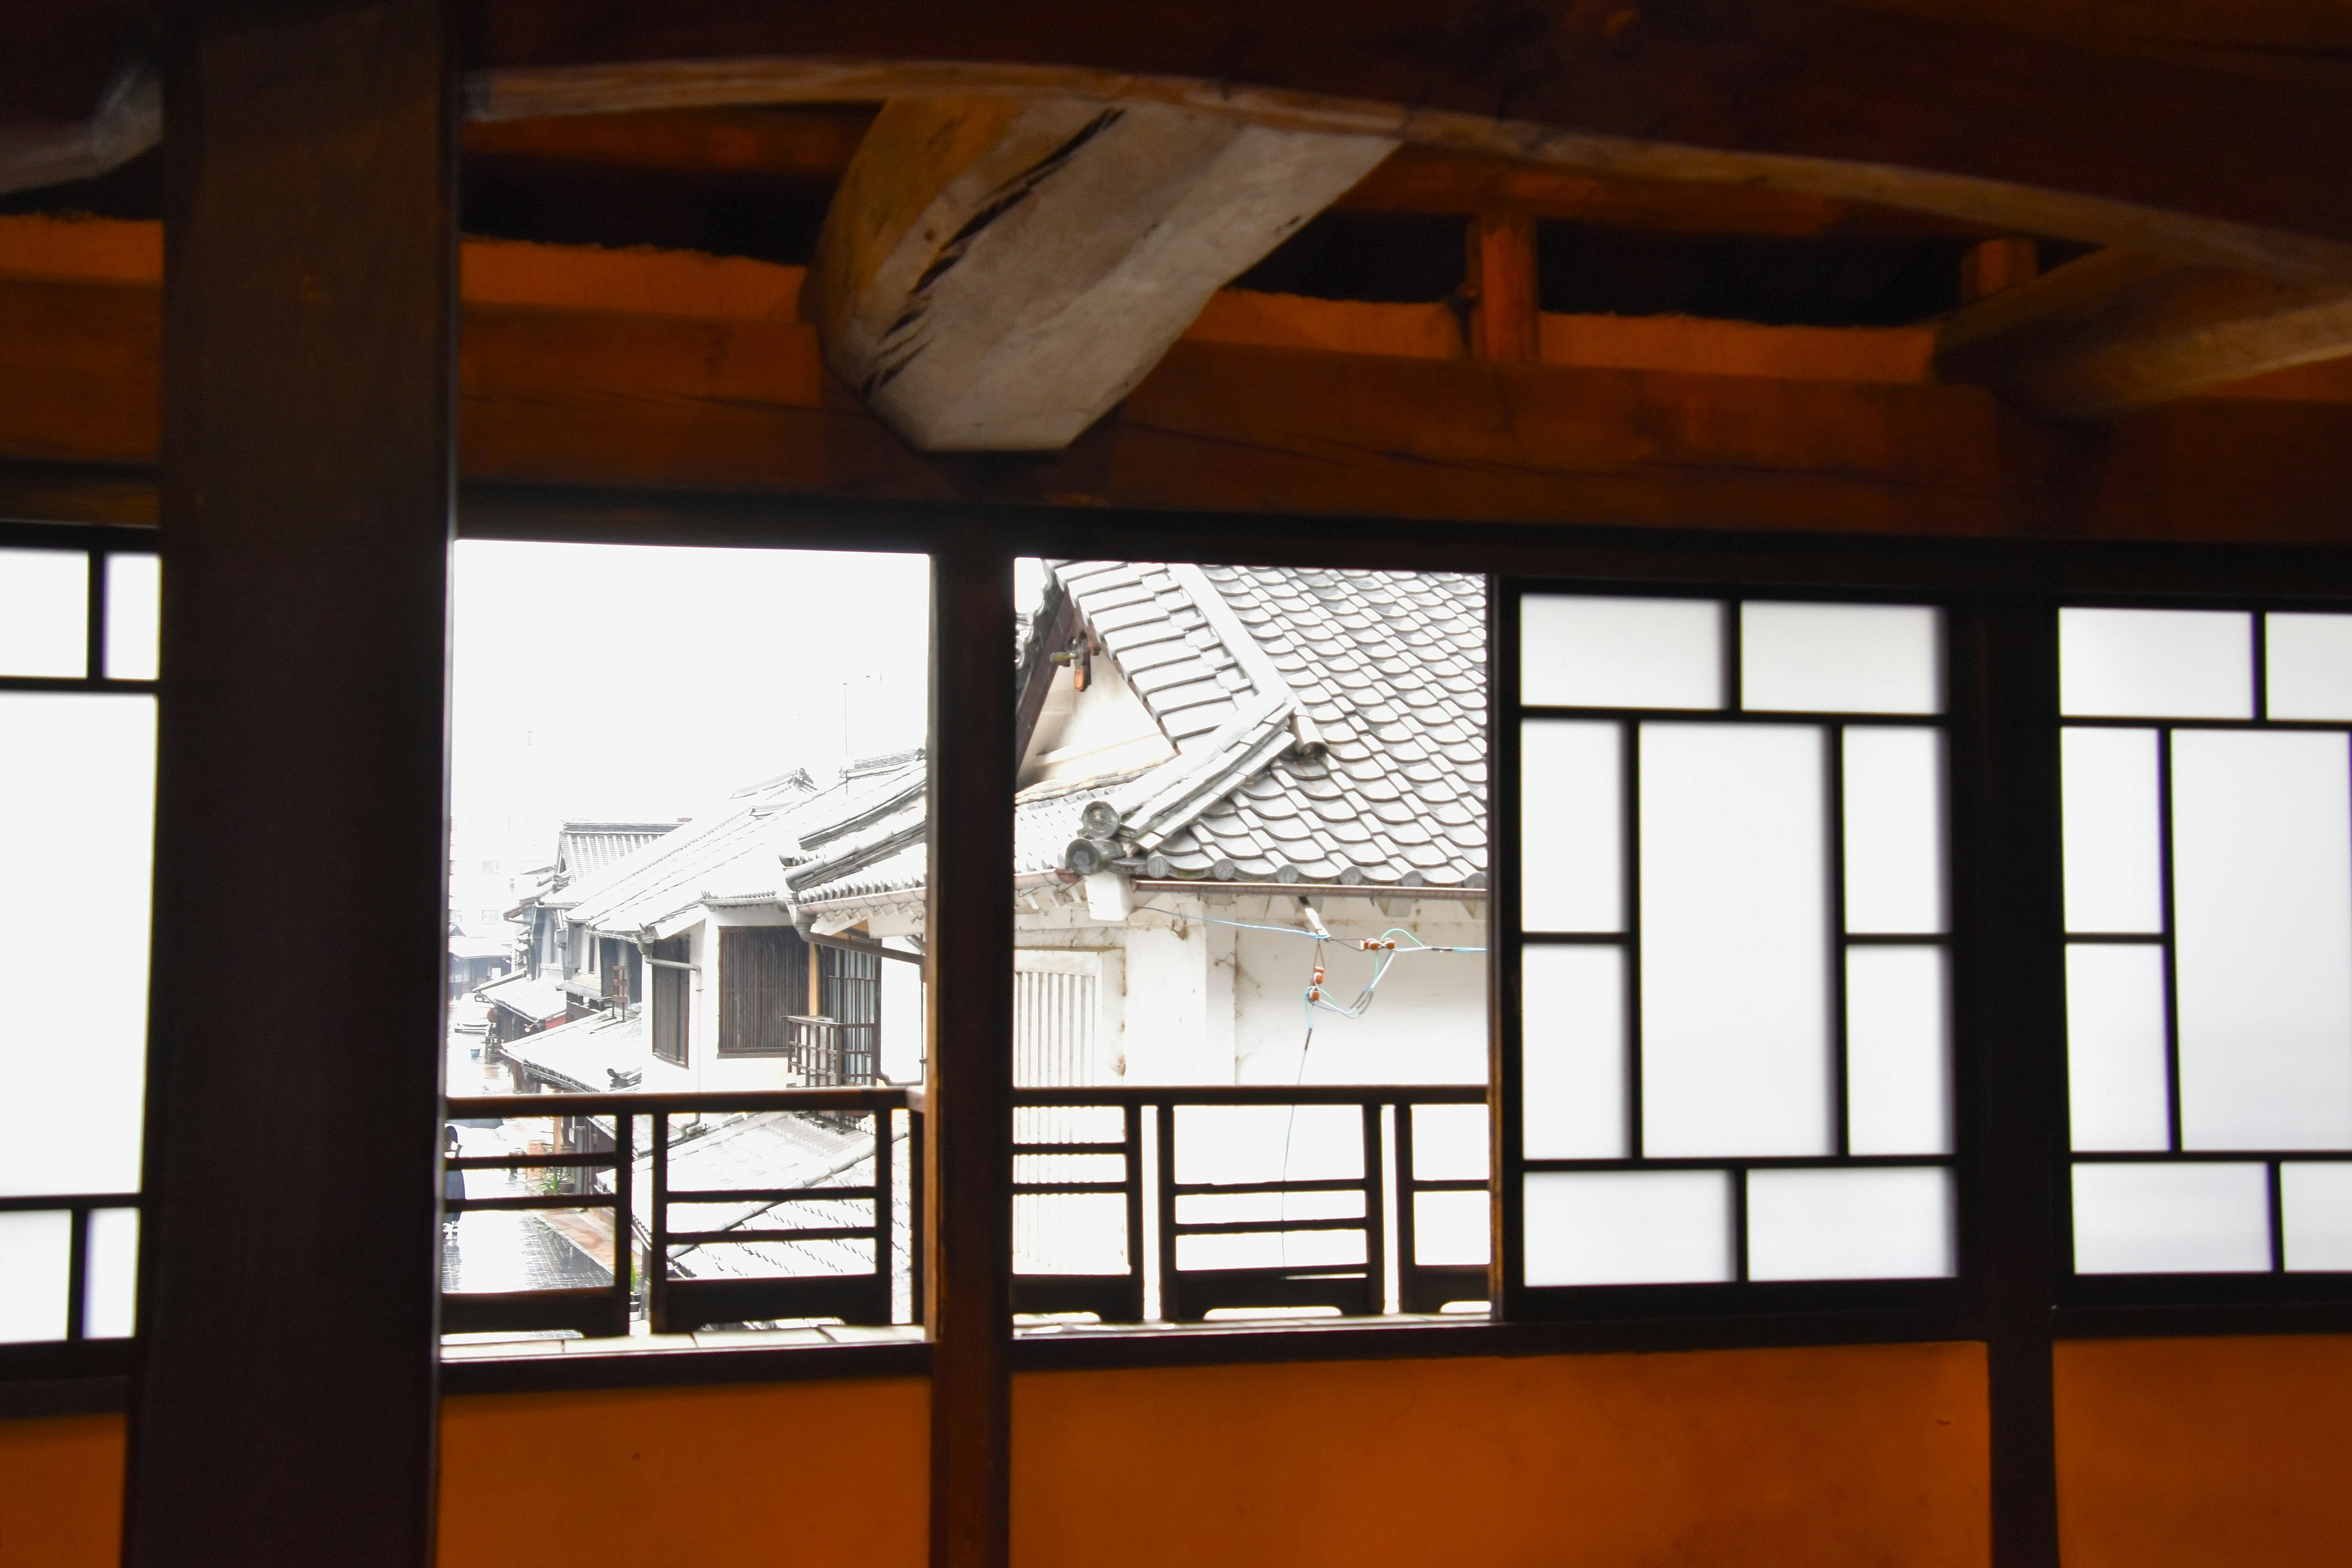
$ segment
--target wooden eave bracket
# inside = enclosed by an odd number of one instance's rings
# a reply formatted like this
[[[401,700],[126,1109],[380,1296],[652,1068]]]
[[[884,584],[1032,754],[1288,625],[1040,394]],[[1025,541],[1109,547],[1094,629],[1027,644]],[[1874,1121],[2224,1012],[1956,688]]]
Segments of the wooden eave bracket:
[[[1275,129],[1163,104],[955,98],[891,100],[877,117],[835,192],[802,300],[833,371],[911,445],[924,451],[1054,451],[1065,447],[1139,384],[1219,289],[1361,178],[1396,146],[1391,139]]]
[[[1939,331],[1934,364],[1940,380],[1983,384],[2025,412],[2053,419],[2100,419],[2296,365],[2352,355],[2352,291],[2331,284],[2292,282],[2119,248],[2109,247],[1970,305],[1950,319]]]

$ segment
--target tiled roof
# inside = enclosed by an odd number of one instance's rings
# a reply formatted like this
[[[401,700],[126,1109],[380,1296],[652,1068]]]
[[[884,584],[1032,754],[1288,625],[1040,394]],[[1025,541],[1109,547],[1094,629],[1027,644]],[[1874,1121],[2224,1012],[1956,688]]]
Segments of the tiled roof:
[[[673,821],[659,823],[563,822],[559,832],[558,857],[553,871],[565,881],[573,883],[597,872],[616,860],[674,830],[678,825]]]
[[[720,808],[633,852],[572,890],[575,900],[569,918],[605,932],[630,935],[699,904],[774,903],[793,868],[820,861],[854,859],[856,849],[906,813],[902,799],[924,773],[920,752],[888,758],[887,765],[854,768],[840,781],[821,790],[799,772],[738,793]],[[841,825],[860,823],[881,811],[881,821],[842,834]]]
[[[1152,878],[1475,888],[1486,882],[1485,582],[1475,574],[1223,567],[1086,561],[1055,565],[1054,577],[1180,755],[1144,772],[1034,785],[1016,799],[1016,873],[1062,868],[1071,843],[1086,835],[1107,840],[1121,867]],[[919,844],[838,879],[794,879],[803,901],[876,895],[919,886],[925,869]]]

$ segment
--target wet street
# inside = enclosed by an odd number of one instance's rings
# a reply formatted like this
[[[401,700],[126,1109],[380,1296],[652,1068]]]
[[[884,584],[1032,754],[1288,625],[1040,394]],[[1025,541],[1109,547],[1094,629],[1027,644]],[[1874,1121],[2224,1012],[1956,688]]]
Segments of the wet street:
[[[604,1244],[595,1256],[564,1234],[567,1229],[590,1237],[596,1230],[568,1213],[562,1217],[573,1222],[560,1229],[534,1212],[467,1212],[444,1224],[442,1265],[445,1291],[485,1293],[608,1286],[612,1281],[609,1237],[593,1236]],[[447,1046],[446,1085],[451,1096],[511,1093],[505,1072],[485,1068],[478,1057],[482,1036],[452,1031]],[[458,1129],[460,1152],[470,1156],[520,1152],[532,1131],[543,1135],[544,1122]],[[468,1197],[520,1194],[530,1191],[530,1173],[472,1171],[464,1173]]]

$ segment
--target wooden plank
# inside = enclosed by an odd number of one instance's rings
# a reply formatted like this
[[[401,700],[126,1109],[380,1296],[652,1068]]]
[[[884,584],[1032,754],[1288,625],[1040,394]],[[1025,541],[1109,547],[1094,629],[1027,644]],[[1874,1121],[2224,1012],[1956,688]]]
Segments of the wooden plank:
[[[1116,8],[1044,0],[957,11],[914,0],[814,0],[783,11],[748,10],[727,1],[495,0],[486,7],[477,109],[488,117],[935,95],[1062,96],[1205,108],[1297,128],[1389,135],[1411,144],[1507,155],[1612,175],[1745,184],[1934,212],[2009,233],[2053,234],[2305,276],[2352,276],[2352,191],[2311,148],[2352,142],[2352,97],[2343,62],[2312,58],[2283,72],[2222,48],[2100,47],[1820,0],[1730,9],[1696,0],[1614,8],[1559,0],[1472,9],[1432,0],[1349,0],[1272,6],[1230,0],[1143,0]]]
[[[2301,365],[2352,356],[2352,291],[2326,285],[2293,284],[2223,268],[2180,265],[2139,253],[2110,249],[2084,257],[2029,283],[1994,294],[1954,316],[1938,333],[1935,364],[1943,379],[1985,384],[2024,410],[2050,418],[2098,418]]]
[[[175,9],[165,180],[172,279],[163,319],[164,663],[172,672],[161,712],[149,1130],[123,1562],[147,1568],[274,1562],[411,1568],[433,1554],[436,1416],[440,1074],[446,955],[442,747],[454,446],[454,16],[440,0],[359,0],[328,8],[219,3]],[[331,921],[285,919],[338,884],[368,889]],[[257,1011],[251,958],[261,928],[274,954],[267,1005]]]
[[[1393,145],[1381,139],[1276,131],[1171,107],[991,100],[897,100],[884,107],[833,197],[807,286],[807,312],[817,327],[829,366],[914,447],[926,451],[1043,451],[1065,447],[1139,382],[1213,294],[1384,157]]]
[[[934,553],[931,609],[928,924],[926,1146],[926,1320],[932,1335],[929,1560],[934,1568],[1002,1568],[1010,1561],[1010,1357],[1012,1346],[1013,815],[1015,719],[1012,560],[983,549]]]

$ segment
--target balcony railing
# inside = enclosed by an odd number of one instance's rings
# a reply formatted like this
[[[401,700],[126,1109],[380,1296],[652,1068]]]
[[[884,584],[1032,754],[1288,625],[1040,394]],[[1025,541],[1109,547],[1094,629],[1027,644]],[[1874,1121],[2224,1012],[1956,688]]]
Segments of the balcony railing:
[[[785,1054],[787,1065],[801,1075],[803,1082],[812,1086],[860,1087],[876,1084],[878,1025],[843,1023],[828,1017],[790,1016],[786,1019]]]
[[[637,1214],[646,1215],[644,1294],[649,1326],[657,1333],[685,1332],[713,1324],[833,1318],[853,1324],[888,1324],[893,1319],[894,1162],[887,1128],[896,1112],[908,1111],[909,1169],[920,1173],[922,1121],[902,1088],[812,1088],[719,1095],[523,1095],[447,1100],[445,1113],[454,1124],[508,1120],[610,1119],[613,1147],[603,1151],[460,1156],[446,1162],[451,1170],[551,1171],[581,1173],[554,1184],[581,1190],[445,1198],[446,1212],[604,1210],[613,1215],[612,1281],[608,1286],[505,1292],[444,1292],[443,1329],[449,1332],[572,1331],[593,1337],[627,1335],[633,1313]],[[872,1177],[865,1184],[680,1190],[670,1184],[673,1118],[780,1111],[865,1119],[877,1131]],[[874,1265],[869,1272],[764,1278],[691,1279],[676,1272],[672,1247],[866,1241]],[[773,1205],[868,1203],[872,1217],[864,1225],[731,1226],[715,1231],[672,1225],[671,1209],[678,1205]],[[642,1207],[635,1201],[636,1121],[649,1120],[649,1192]],[[919,1234],[919,1179],[910,1189],[912,1232]],[[919,1254],[913,1253],[915,1299],[920,1300]]]
[[[1032,1232],[1051,1227],[1044,1210],[1054,1197],[1118,1197],[1124,1205],[1124,1268],[1115,1272],[1015,1272],[1014,1310],[1038,1314],[1092,1312],[1108,1323],[1146,1321],[1150,1286],[1157,1283],[1157,1318],[1196,1321],[1219,1310],[1335,1309],[1343,1315],[1381,1315],[1388,1307],[1388,1261],[1394,1258],[1398,1310],[1422,1313],[1488,1299],[1487,1271],[1482,1265],[1422,1263],[1416,1218],[1421,1194],[1486,1191],[1486,1178],[1422,1176],[1415,1168],[1414,1107],[1485,1105],[1487,1089],[1473,1086],[1242,1086],[1016,1089],[1015,1203],[1032,1199]],[[1354,1110],[1353,1173],[1292,1177],[1287,1152],[1273,1179],[1177,1180],[1188,1152],[1179,1110],[1265,1109],[1288,1114],[1322,1106]],[[1276,1238],[1285,1252],[1290,1238],[1331,1234],[1354,1242],[1358,1258],[1215,1267],[1184,1267],[1186,1238]],[[1024,1163],[1070,1157],[1120,1160],[1119,1177],[1096,1180],[1020,1179]],[[1116,1139],[1089,1135],[1088,1114],[1119,1129]],[[1236,1166],[1229,1151],[1212,1146],[1201,1164]],[[1223,1212],[1254,1206],[1262,1212],[1223,1218],[1194,1216],[1188,1210]]]
[[[1430,1312],[1488,1298],[1486,1268],[1472,1262],[1423,1263],[1417,1200],[1429,1194],[1486,1193],[1485,1176],[1423,1174],[1414,1150],[1416,1108],[1484,1106],[1487,1090],[1473,1086],[1139,1087],[1016,1089],[1013,1198],[1034,1254],[1076,1201],[1097,1200],[1091,1217],[1043,1268],[1015,1269],[1013,1307],[1021,1314],[1093,1314],[1106,1323],[1199,1321],[1221,1310]],[[452,1158],[450,1169],[572,1172],[551,1185],[580,1189],[446,1199],[449,1212],[608,1210],[614,1217],[613,1282],[602,1287],[444,1294],[444,1329],[450,1332],[568,1330],[596,1337],[628,1333],[642,1214],[645,1309],[653,1331],[672,1334],[716,1324],[833,1318],[856,1325],[893,1321],[895,1252],[911,1260],[911,1300],[920,1302],[922,1119],[905,1087],[816,1087],[722,1095],[532,1095],[448,1100],[451,1121],[609,1119],[613,1148],[582,1152],[515,1152]],[[878,1134],[872,1175],[864,1184],[683,1190],[671,1185],[672,1119],[777,1110],[862,1123]],[[872,1249],[870,1272],[786,1278],[687,1279],[675,1268],[674,1247],[829,1241],[866,1242]],[[1248,1176],[1249,1163],[1187,1119],[1216,1111],[1319,1116],[1319,1173],[1291,1174],[1288,1130],[1273,1176]],[[773,1205],[870,1203],[866,1224],[776,1225]],[[676,1205],[770,1205],[755,1220],[715,1231],[672,1224]],[[1188,1247],[1252,1241],[1276,1253],[1272,1261],[1201,1266],[1186,1258]],[[909,1202],[894,1214],[896,1173],[887,1128],[906,1112]],[[648,1121],[647,1194],[637,1194],[637,1120]],[[1343,1257],[1288,1258],[1315,1237]],[[1336,1143],[1328,1118],[1353,1110]]]

